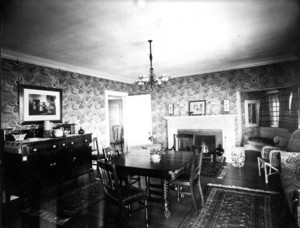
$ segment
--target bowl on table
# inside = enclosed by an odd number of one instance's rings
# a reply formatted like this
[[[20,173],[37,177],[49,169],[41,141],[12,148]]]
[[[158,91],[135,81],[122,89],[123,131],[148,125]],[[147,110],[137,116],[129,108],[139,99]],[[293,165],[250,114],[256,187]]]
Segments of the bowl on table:
[[[26,135],[27,134],[12,134],[16,142],[17,141],[23,141],[25,139]]]

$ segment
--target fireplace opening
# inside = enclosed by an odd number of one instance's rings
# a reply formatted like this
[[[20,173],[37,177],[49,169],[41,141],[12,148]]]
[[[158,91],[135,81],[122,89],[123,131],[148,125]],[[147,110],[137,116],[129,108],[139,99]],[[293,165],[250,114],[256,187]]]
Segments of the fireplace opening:
[[[216,143],[215,136],[213,135],[195,135],[195,143],[194,147],[197,149],[201,149],[203,152],[204,153],[211,153],[215,151],[216,147]]]
[[[193,129],[191,130],[181,129],[177,131],[177,134],[193,135],[193,140],[190,138],[185,139],[181,145],[184,148],[180,147],[185,150],[190,150],[191,148],[202,149],[204,153],[208,153],[215,152],[216,148],[222,148],[223,141],[222,130],[220,129]]]

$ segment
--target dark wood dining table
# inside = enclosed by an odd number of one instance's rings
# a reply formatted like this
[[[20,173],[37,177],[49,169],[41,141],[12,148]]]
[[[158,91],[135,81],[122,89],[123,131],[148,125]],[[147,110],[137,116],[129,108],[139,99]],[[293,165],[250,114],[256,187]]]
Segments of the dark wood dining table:
[[[141,149],[139,150],[130,151],[121,156],[114,158],[109,162],[116,165],[119,172],[124,173],[131,175],[135,175],[144,176],[147,178],[151,177],[160,178],[163,180],[163,201],[165,217],[167,218],[170,216],[169,201],[169,185],[171,181],[175,179],[192,160],[192,151],[162,151],[161,157],[159,161],[157,161],[150,159],[150,151]]]

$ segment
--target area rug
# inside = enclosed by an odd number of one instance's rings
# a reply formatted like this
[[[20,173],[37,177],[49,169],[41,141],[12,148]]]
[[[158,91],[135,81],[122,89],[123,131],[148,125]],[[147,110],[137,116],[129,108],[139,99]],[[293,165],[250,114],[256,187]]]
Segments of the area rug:
[[[65,194],[58,198],[52,199],[40,204],[39,208],[33,208],[27,209],[27,214],[31,216],[37,216],[50,222],[55,224],[62,225],[67,222],[70,218],[87,207],[101,200],[104,196],[103,189],[101,181],[94,181],[90,183],[82,186],[72,191]]]
[[[254,190],[246,188],[242,188],[226,186],[208,186],[205,198],[205,205],[196,216],[194,207],[179,228],[187,227],[198,228],[233,227],[266,228],[277,227],[276,210],[273,210],[279,198],[279,194],[275,192],[271,192],[260,190]]]
[[[222,179],[226,173],[227,167],[226,163],[216,162],[203,161],[202,164],[201,172],[201,176],[211,178],[215,178]]]

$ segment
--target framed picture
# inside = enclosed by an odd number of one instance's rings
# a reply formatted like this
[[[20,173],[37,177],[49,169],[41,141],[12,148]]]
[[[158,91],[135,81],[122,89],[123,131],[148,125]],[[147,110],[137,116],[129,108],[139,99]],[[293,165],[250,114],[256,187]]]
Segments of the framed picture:
[[[230,107],[229,103],[230,105],[229,100],[224,100],[224,110],[225,112],[229,112]]]
[[[200,100],[196,101],[189,101],[189,114],[192,115],[205,115],[206,113],[206,101],[204,100]]]
[[[168,109],[169,116],[170,115],[174,115],[174,104],[169,104]]]
[[[32,124],[41,123],[46,120],[54,122],[62,122],[62,89],[48,88],[41,87],[35,86],[23,85],[19,85],[19,114],[20,124]]]

